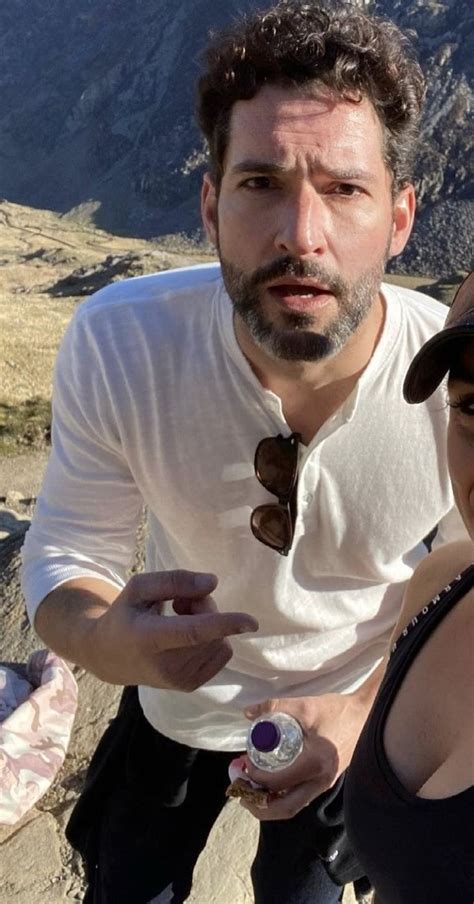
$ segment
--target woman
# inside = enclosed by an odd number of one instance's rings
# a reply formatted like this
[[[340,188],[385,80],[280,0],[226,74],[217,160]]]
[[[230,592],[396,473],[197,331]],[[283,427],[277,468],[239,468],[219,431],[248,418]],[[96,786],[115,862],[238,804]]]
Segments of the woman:
[[[405,398],[411,404],[426,401],[449,371],[447,390],[450,415],[447,453],[455,499],[471,540],[443,546],[424,559],[408,585],[384,680],[359,742],[347,776],[345,797],[347,829],[353,845],[375,889],[376,904],[474,904],[474,732],[473,728],[474,666],[474,271],[459,288],[443,330],[425,344],[409,368],[404,387]]]

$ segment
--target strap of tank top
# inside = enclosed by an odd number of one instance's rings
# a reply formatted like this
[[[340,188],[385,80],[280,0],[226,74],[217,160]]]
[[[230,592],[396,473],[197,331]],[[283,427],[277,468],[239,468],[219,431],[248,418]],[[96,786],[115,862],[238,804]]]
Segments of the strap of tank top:
[[[379,713],[379,717],[383,718],[383,712],[391,701],[412,662],[431,634],[443,619],[474,585],[474,565],[471,565],[459,574],[418,613],[403,630],[392,646],[390,657],[384,679],[381,686],[376,704]]]

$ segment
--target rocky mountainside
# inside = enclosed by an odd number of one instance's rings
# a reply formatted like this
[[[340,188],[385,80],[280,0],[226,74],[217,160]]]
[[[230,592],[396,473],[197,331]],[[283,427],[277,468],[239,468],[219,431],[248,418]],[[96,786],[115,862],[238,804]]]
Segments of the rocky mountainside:
[[[474,77],[474,6],[467,0],[384,0],[374,5],[396,21],[402,28],[416,30],[418,52],[429,83],[416,174],[419,209],[416,227],[407,252],[397,265],[398,270],[438,273],[443,276],[456,269],[470,269],[473,265],[474,204],[474,125],[473,121]]]
[[[193,97],[199,54],[210,28],[219,28],[240,12],[260,7],[265,0],[174,0],[36,0],[11,0],[0,7],[0,82],[3,96],[0,117],[0,195],[16,202],[73,213],[111,231],[147,237],[182,231],[192,234],[199,228],[198,193],[205,157],[204,147],[192,119]],[[392,17],[405,28],[416,28],[420,58],[429,77],[429,90],[417,176],[421,213],[414,238],[399,268],[441,276],[470,267],[474,217],[472,104],[474,7],[466,0],[359,0],[365,6]]]

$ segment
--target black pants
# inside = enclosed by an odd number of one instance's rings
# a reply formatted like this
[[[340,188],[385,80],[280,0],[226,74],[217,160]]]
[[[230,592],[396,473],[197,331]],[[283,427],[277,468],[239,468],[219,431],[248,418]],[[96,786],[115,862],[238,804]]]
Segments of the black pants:
[[[197,750],[173,742],[156,732],[143,715],[135,688],[126,688],[118,713],[103,737],[91,763],[84,791],[73,812],[66,833],[69,841],[85,858],[88,883],[86,904],[182,904],[190,893],[194,866],[212,827],[224,804],[228,764],[236,754]],[[342,828],[342,787],[316,801],[291,820],[262,823],[258,848],[251,872],[256,904],[334,904],[341,899],[343,882],[358,878],[361,872],[344,847],[345,839]],[[340,875],[329,876],[337,860]]]

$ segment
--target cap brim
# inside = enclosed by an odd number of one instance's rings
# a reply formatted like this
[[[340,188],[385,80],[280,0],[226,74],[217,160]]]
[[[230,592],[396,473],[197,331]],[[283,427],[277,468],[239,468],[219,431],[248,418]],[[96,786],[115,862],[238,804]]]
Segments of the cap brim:
[[[459,324],[459,325],[444,329],[427,341],[414,358],[410,365],[405,378],[403,388],[403,394],[406,401],[411,404],[423,402],[436,390],[450,369],[454,353],[454,348],[459,339],[474,338],[474,324]]]

